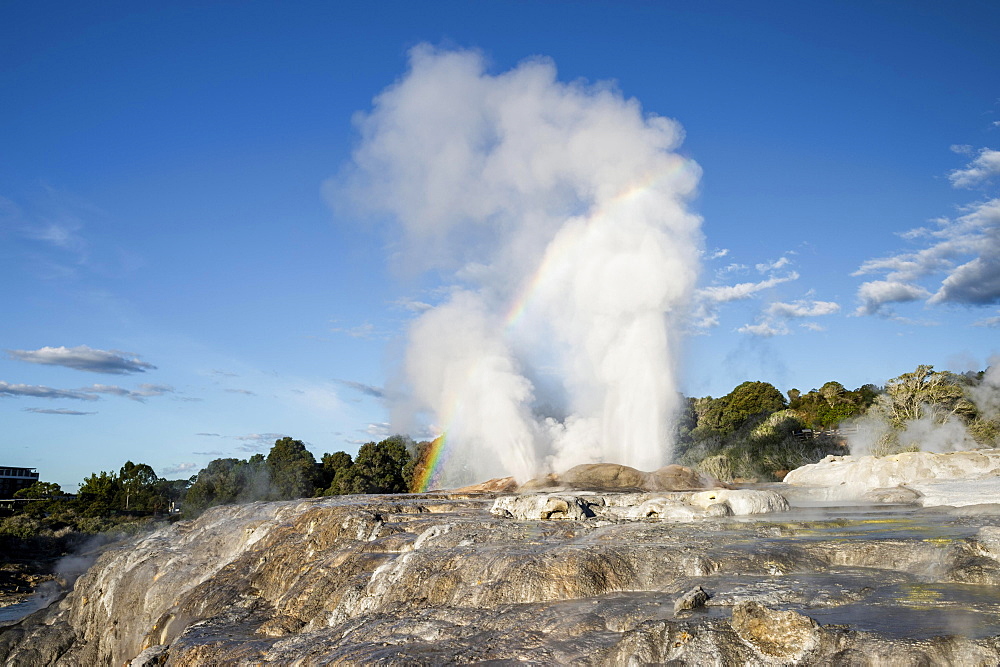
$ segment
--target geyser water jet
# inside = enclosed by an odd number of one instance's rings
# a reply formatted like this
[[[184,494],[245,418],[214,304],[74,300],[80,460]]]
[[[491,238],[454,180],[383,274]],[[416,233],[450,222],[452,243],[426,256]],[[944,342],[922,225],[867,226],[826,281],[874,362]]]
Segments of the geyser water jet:
[[[396,426],[412,426],[415,415],[424,414],[446,435],[435,484],[456,484],[507,474],[523,479],[580,463],[609,461],[651,471],[669,461],[673,418],[680,399],[676,381],[680,323],[692,296],[701,256],[700,218],[685,208],[700,178],[699,166],[675,152],[684,134],[673,120],[643,112],[637,100],[625,98],[611,83],[558,82],[553,62],[535,57],[500,75],[488,73],[482,55],[473,51],[446,51],[423,45],[411,50],[409,72],[375,98],[372,110],[356,119],[361,136],[347,183],[351,194],[365,209],[399,226],[397,257],[407,268],[443,278],[445,298],[417,318],[410,327],[400,380],[402,396],[392,414]]]

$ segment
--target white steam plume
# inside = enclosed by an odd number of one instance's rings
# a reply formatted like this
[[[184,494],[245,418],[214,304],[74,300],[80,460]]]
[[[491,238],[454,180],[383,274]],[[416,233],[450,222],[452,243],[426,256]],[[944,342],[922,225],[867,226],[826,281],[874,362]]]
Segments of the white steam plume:
[[[510,474],[521,480],[549,470],[600,459],[652,470],[669,460],[671,421],[679,400],[676,383],[677,331],[691,297],[701,257],[700,219],[684,208],[700,177],[699,166],[673,152],[683,139],[678,123],[643,112],[637,100],[625,98],[611,84],[559,83],[553,62],[532,58],[503,74],[489,75],[479,52],[437,50],[425,45],[411,51],[409,72],[375,98],[373,110],[357,119],[361,135],[349,183],[350,193],[367,209],[399,224],[399,256],[411,268],[436,271],[452,289],[447,301],[422,313],[412,326],[403,365],[411,410],[426,411],[447,434],[449,462],[443,484]]]

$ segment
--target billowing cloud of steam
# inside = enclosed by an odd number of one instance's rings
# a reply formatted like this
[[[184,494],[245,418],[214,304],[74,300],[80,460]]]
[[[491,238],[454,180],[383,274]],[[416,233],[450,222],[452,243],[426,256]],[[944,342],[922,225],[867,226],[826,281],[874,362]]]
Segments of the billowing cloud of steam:
[[[358,119],[361,136],[347,188],[365,209],[399,225],[398,259],[444,278],[449,296],[417,317],[410,332],[402,376],[410,399],[397,407],[395,422],[422,411],[447,433],[450,459],[445,483],[510,473],[521,479],[581,462],[607,460],[651,470],[669,460],[670,421],[678,399],[675,377],[678,326],[693,292],[701,250],[700,220],[684,208],[701,175],[698,166],[673,152],[682,140],[682,129],[671,120],[643,112],[637,100],[624,98],[612,84],[559,83],[552,61],[532,58],[504,74],[487,74],[482,54],[470,51],[440,51],[425,45],[413,49],[407,75],[377,96],[372,110]]]

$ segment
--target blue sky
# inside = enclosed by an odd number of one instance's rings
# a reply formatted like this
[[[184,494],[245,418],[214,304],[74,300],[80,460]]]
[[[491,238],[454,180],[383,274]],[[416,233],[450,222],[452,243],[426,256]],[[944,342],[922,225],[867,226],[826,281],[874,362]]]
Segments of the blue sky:
[[[721,395],[748,378],[805,391],[833,379],[852,387],[885,381],[924,362],[954,370],[982,369],[1000,349],[1000,225],[995,203],[1000,181],[1000,11],[994,3],[611,2],[63,3],[41,1],[0,6],[0,256],[4,264],[0,342],[0,463],[32,467],[70,490],[89,472],[116,469],[127,459],[149,463],[163,477],[188,477],[214,458],[264,452],[281,434],[303,439],[317,456],[383,437],[390,414],[382,393],[398,366],[414,304],[428,301],[441,276],[417,273],[395,253],[395,232],[335,200],[360,140],[354,114],[371,112],[374,97],[406,74],[410,50],[425,42],[442,51],[476,49],[498,75],[537,55],[550,58],[561,81],[611,82],[648,112],[676,120],[686,133],[678,152],[701,166],[702,176],[690,208],[703,219],[704,251],[699,278],[700,322],[687,325],[680,384],[686,395]]]

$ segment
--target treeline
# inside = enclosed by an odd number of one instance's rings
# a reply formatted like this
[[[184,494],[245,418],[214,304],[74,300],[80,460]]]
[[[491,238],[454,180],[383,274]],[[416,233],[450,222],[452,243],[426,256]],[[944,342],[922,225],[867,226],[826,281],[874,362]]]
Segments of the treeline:
[[[319,462],[305,447],[304,442],[287,437],[277,440],[267,456],[258,453],[246,460],[232,458],[216,459],[194,477],[183,501],[184,516],[194,516],[215,505],[262,500],[282,500],[306,497],[372,493],[404,493],[409,491],[413,476],[410,452],[419,450],[417,444],[403,436],[397,435],[378,442],[370,442],[361,446],[355,458],[343,451],[323,455]]]
[[[1000,420],[995,406],[1000,405],[999,388],[985,381],[986,371],[960,374],[934,370],[932,366],[921,365],[914,371],[889,380],[883,388],[870,384],[850,390],[834,380],[803,394],[799,389],[788,390],[787,397],[769,383],[756,381],[743,382],[724,397],[689,398],[678,426],[676,461],[727,481],[781,479],[786,471],[821,459],[828,454],[848,454],[846,435],[829,431],[848,424],[855,433],[855,453],[881,455],[925,448],[954,449],[1000,446]]]

